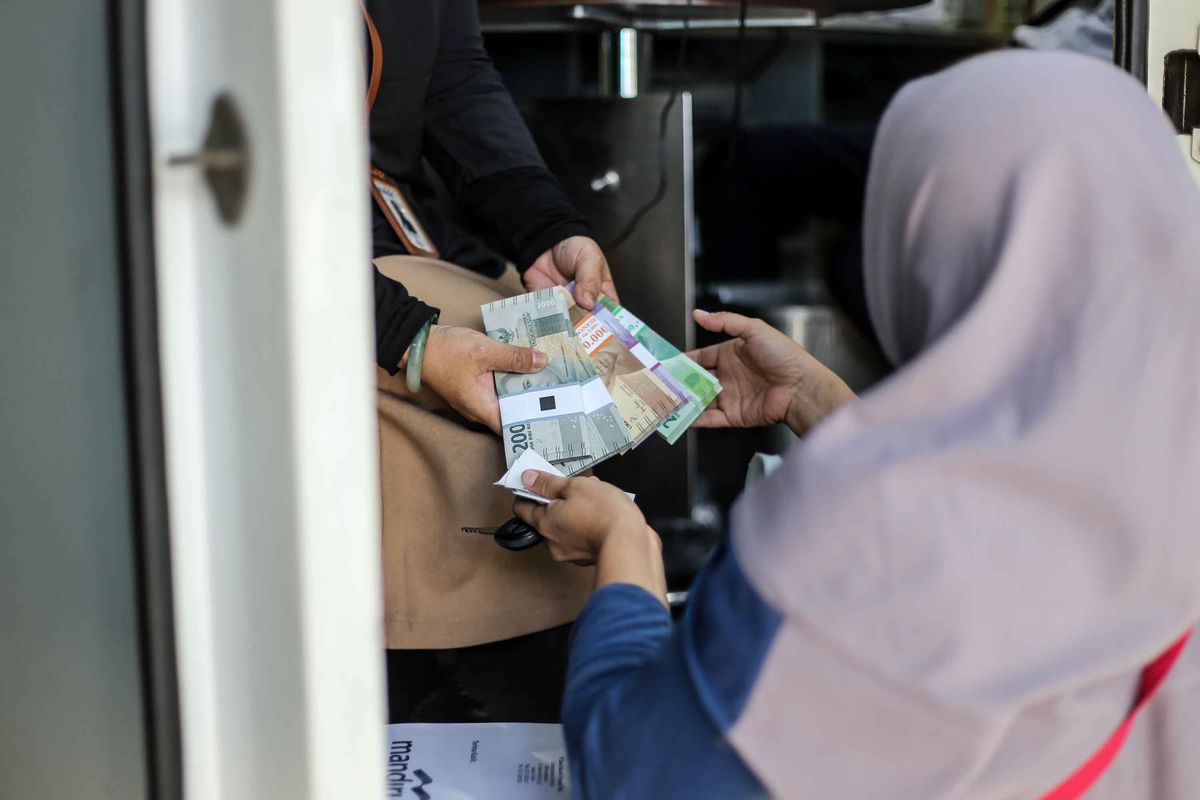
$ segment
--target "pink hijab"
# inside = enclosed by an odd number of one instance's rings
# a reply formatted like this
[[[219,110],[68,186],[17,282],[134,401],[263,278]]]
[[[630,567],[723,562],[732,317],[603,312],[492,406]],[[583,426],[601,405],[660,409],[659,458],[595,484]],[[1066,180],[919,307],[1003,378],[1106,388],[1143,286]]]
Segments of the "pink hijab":
[[[906,87],[892,103],[878,132],[868,185],[864,237],[868,301],[885,352],[900,368],[893,377],[821,425],[770,477],[749,489],[734,510],[734,549],[752,584],[784,620],[745,711],[730,734],[733,745],[774,794],[790,798],[1036,798],[1089,757],[1125,717],[1141,668],[1200,618],[1200,202],[1165,120],[1136,82],[1111,66],[1078,55],[1007,52],[980,57]],[[1116,797],[1200,797],[1200,766],[1170,764],[1170,752],[1146,746]],[[1200,733],[1194,642],[1170,682],[1187,688],[1163,729]],[[1200,739],[1173,743],[1190,762]],[[1162,783],[1173,768],[1179,785]]]

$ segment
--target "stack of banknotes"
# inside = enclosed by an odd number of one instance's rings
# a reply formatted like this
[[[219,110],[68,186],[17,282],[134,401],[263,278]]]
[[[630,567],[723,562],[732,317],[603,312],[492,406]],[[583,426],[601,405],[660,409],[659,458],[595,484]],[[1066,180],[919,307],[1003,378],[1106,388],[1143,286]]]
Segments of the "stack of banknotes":
[[[602,296],[591,312],[575,304],[569,288],[557,287],[517,296],[481,306],[486,330],[489,337],[513,345],[538,349],[547,355],[547,367],[533,374],[495,372],[507,463],[509,467],[529,448],[567,475],[578,474],[615,455],[626,453],[655,432],[674,444],[722,389],[718,380],[614,301]]]

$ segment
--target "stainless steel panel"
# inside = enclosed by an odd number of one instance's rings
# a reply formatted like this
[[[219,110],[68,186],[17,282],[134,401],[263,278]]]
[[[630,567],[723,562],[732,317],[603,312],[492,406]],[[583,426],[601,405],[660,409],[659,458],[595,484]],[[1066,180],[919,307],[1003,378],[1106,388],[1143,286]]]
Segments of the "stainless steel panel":
[[[575,98],[542,100],[522,105],[522,111],[543,155],[583,214],[592,222],[601,245],[608,243],[626,224],[636,210],[654,196],[659,184],[659,120],[667,98],[666,94],[644,94],[636,98]],[[681,93],[668,115],[664,142],[667,170],[667,192],[622,245],[606,250],[623,304],[683,350],[691,346],[694,335],[689,313],[693,302],[693,242],[691,97]],[[598,472],[639,496],[639,504],[651,518],[685,518],[690,516],[694,473],[694,434],[689,433],[672,448],[656,435],[633,452],[602,465]]]
[[[775,309],[766,313],[765,318],[770,324],[787,334],[838,375],[856,392],[863,391],[886,376],[891,369],[882,355],[848,320],[843,314],[829,306],[799,305]]]

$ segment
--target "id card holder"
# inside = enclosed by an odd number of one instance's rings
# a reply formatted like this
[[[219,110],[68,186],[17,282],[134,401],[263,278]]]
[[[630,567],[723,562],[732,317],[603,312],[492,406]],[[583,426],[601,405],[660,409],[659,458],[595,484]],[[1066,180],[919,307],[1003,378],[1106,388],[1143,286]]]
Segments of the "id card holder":
[[[407,251],[412,255],[434,258],[440,258],[439,251],[422,225],[399,187],[393,179],[381,170],[371,167],[371,189],[373,197]]]

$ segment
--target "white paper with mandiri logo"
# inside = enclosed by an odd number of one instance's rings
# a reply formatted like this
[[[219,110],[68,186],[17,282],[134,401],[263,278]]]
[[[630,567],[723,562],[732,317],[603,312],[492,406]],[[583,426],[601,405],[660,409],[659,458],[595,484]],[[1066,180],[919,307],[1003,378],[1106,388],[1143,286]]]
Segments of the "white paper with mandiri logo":
[[[386,797],[419,800],[558,800],[570,797],[569,772],[561,726],[556,724],[512,723],[485,723],[441,724],[406,723],[388,725]]]

